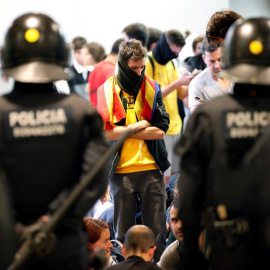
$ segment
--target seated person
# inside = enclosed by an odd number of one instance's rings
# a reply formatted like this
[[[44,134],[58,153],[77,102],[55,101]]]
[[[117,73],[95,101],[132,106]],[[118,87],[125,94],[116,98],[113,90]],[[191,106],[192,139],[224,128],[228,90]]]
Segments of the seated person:
[[[173,174],[169,180],[169,183],[166,187],[166,191],[168,199],[166,200],[166,204],[169,203],[169,204],[166,210],[166,216],[167,234],[166,247],[167,247],[173,242],[177,239],[176,238],[173,232],[171,227],[170,214],[170,208],[171,210],[173,200],[175,200],[179,194],[178,185],[179,182],[181,177],[179,173],[175,173],[174,176]],[[168,193],[167,189],[167,186],[171,189],[170,190]]]
[[[91,253],[97,251],[97,253],[100,249],[104,250],[105,254],[104,263],[105,267],[107,267],[113,265],[117,263],[111,255],[111,249],[113,246],[110,240],[110,233],[109,226],[104,222],[100,220],[86,217],[85,219],[84,217],[84,223],[87,231],[88,239],[88,248],[91,256]],[[103,264],[101,261],[101,265]]]
[[[177,180],[180,176],[180,174],[178,173],[174,173],[170,178],[168,184],[166,186],[166,192],[167,196],[166,203],[166,208],[167,210],[170,206],[173,200],[176,187],[175,188],[175,184]]]
[[[178,206],[176,202],[176,200],[174,200],[171,207],[170,212],[170,222],[173,233],[177,240],[176,240],[167,247],[163,253],[158,264],[160,267],[166,270],[170,270],[177,269],[178,266],[179,268],[181,250],[183,249],[183,238],[182,223],[180,219],[178,217]]]
[[[91,217],[95,219],[101,219],[100,217],[104,211],[112,206],[113,206],[112,200],[110,197],[110,190],[108,185],[105,193],[94,205],[88,212],[86,215],[86,217]]]
[[[104,210],[101,214],[98,219],[101,220],[109,225],[110,233],[111,240],[117,239],[115,237],[115,233],[113,227],[113,214],[114,216],[113,203],[112,205]]]
[[[125,236],[124,245],[122,248],[122,251],[125,258],[125,261],[119,263],[106,269],[109,270],[133,270],[137,269],[160,270],[162,269],[152,262],[153,257],[156,249],[155,242],[155,238],[153,233],[150,228],[144,225],[133,225],[127,232]]]

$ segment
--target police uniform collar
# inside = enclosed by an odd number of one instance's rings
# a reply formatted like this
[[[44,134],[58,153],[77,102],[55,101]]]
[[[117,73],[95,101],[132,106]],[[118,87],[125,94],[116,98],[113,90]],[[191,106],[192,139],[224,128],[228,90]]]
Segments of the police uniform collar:
[[[234,87],[234,91],[233,96],[236,97],[247,97],[251,98],[262,97],[270,97],[270,87],[267,85],[260,85],[242,84],[236,83]]]
[[[37,94],[43,92],[55,92],[57,91],[53,83],[45,83],[41,84],[33,83],[24,83],[16,81],[15,82],[13,92],[22,93],[22,94],[27,92],[28,93],[35,93]]]

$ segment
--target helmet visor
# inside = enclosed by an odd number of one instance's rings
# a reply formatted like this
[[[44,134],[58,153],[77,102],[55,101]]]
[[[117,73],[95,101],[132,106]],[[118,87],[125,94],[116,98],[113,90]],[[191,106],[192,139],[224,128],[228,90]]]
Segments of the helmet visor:
[[[3,73],[9,76],[14,78],[17,81],[27,83],[45,83],[52,82],[60,80],[67,80],[71,75],[70,71],[68,68],[64,68],[59,66],[55,64],[37,61],[33,62],[20,65],[16,67],[4,69]]]

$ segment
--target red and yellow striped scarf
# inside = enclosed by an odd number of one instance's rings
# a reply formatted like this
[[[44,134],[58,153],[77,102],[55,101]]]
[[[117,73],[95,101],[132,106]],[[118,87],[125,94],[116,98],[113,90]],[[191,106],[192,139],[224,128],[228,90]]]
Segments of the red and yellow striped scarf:
[[[98,90],[98,101],[97,110],[101,115],[103,119],[104,123],[104,129],[109,130],[113,129],[113,124],[117,123],[123,119],[127,117],[120,97],[120,93],[121,89],[115,82],[116,74],[107,80]],[[150,122],[153,116],[156,104],[156,99],[159,89],[159,87],[157,83],[146,76],[144,76],[144,80],[138,93],[135,104],[135,111],[139,121],[142,120],[146,120]]]

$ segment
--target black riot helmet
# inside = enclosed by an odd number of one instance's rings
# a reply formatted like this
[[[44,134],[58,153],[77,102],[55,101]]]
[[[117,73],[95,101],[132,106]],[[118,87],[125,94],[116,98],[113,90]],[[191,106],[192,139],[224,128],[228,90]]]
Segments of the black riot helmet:
[[[241,19],[237,20],[228,30],[222,50],[223,54],[223,70],[222,75],[229,77],[237,83],[257,84],[264,85],[270,85],[270,18],[264,18]]]
[[[45,83],[68,78],[69,76],[68,62],[69,56],[69,52],[68,47],[63,37],[59,31],[59,25],[49,17],[47,15],[35,13],[28,13],[17,18],[11,25],[6,34],[2,51],[2,66],[4,73],[18,81],[28,83]]]

